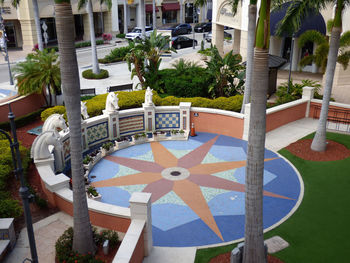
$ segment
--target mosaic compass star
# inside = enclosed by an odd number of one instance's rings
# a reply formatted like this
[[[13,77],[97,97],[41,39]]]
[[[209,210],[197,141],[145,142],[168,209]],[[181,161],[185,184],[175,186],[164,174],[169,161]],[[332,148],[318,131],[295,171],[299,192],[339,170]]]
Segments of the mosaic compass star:
[[[158,142],[151,142],[150,144],[154,160],[153,162],[131,158],[116,156],[107,156],[105,159],[138,171],[140,171],[136,173],[94,182],[92,185],[96,187],[127,186],[132,185],[146,185],[142,191],[152,193],[152,204],[172,191],[185,203],[223,242],[224,239],[205,198],[200,187],[207,187],[238,192],[245,192],[245,186],[243,184],[215,176],[213,174],[243,167],[246,165],[246,160],[217,162],[213,163],[203,163],[204,159],[217,140],[219,136],[216,136],[181,157],[177,158],[165,146]],[[288,197],[273,193],[265,190],[263,195],[275,198],[286,199],[291,199]],[[266,163],[279,157],[265,159]]]

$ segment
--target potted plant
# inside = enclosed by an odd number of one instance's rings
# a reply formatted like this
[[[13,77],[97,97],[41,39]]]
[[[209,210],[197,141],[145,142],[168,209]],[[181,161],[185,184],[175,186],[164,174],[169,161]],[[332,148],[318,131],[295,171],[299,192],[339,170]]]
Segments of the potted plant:
[[[117,138],[115,142],[115,145],[117,149],[121,149],[127,147],[129,144],[129,139],[126,137],[120,137],[122,138]]]
[[[92,167],[92,160],[93,160],[91,156],[90,155],[86,155],[83,159],[83,165],[85,169],[89,171]]]
[[[90,185],[87,189],[87,191],[86,189],[88,197],[97,201],[100,201],[101,199],[101,195],[97,192],[96,188]]]
[[[147,138],[146,133],[138,133],[140,134],[135,134],[133,137],[133,142],[134,140],[135,144],[139,144],[145,142]]]
[[[113,147],[113,143],[111,142],[107,142],[103,144],[101,148],[102,155],[105,156],[113,152],[114,148]]]
[[[180,135],[178,130],[171,130],[171,138],[174,139],[179,137],[179,135]]]

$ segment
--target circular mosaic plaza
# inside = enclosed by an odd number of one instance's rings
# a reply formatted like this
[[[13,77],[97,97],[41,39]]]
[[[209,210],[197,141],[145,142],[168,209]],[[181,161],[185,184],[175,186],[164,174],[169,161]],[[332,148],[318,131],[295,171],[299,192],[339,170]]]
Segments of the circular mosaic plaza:
[[[227,242],[239,239],[244,236],[244,207],[245,169],[247,153],[247,142],[236,138],[210,133],[198,133],[197,137],[190,137],[188,141],[172,141],[154,142],[137,145],[117,151],[101,160],[93,169],[90,174],[90,179],[92,183],[102,195],[102,202],[125,207],[129,207],[129,198],[133,192],[147,192],[152,193],[152,210],[153,242],[154,246],[180,247],[191,246],[202,246]],[[301,179],[293,167],[284,159],[272,151],[265,150],[264,186],[264,229],[274,226],[286,218],[299,204],[303,189]]]

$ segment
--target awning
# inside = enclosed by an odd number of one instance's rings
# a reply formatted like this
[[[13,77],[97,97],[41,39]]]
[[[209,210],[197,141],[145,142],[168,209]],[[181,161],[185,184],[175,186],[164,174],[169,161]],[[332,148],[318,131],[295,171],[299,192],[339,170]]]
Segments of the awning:
[[[180,6],[179,3],[163,3],[162,5],[162,9],[163,13],[165,11],[173,11],[180,10]]]
[[[299,31],[295,32],[295,36],[298,37],[303,33],[308,30],[315,30],[325,35],[326,33],[326,25],[324,20],[321,14],[317,11],[312,11],[314,12],[310,12],[309,16],[308,16],[302,20],[301,25]],[[271,12],[270,19],[270,27],[271,35],[276,35],[276,31],[278,23],[278,22],[282,20],[285,15],[288,8],[291,3],[292,2],[286,2],[288,3],[284,3],[280,9],[275,11]],[[290,35],[287,33],[282,36],[286,37]]]
[[[153,12],[153,8],[152,4],[146,4],[145,7],[146,12],[149,13]],[[157,6],[155,6],[155,11],[158,12],[159,12],[159,10]]]

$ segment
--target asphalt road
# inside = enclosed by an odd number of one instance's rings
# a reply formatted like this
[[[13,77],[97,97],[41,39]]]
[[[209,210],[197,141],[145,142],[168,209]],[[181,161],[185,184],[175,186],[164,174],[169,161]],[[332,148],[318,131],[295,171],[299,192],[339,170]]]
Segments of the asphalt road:
[[[79,68],[83,67],[87,67],[91,65],[91,48],[84,48],[82,49],[77,49],[77,54],[78,64]],[[6,63],[5,64],[3,59],[1,59],[0,66],[0,83],[9,82],[9,76],[8,67]],[[108,47],[102,46],[98,47],[97,54],[98,52],[98,58],[102,58],[106,55],[110,53],[111,49],[118,47],[127,45],[127,41],[122,43],[118,43],[117,46],[106,46]],[[203,40],[203,33],[195,33],[195,38],[198,42],[198,46],[199,44],[200,46],[201,40]],[[191,49],[187,48],[185,49],[180,50],[176,51],[180,54],[183,54],[191,52]],[[17,57],[17,62],[13,60],[10,55],[11,67],[11,68],[19,61],[23,60],[25,58],[18,59]],[[193,33],[187,35],[185,35],[192,39]]]

